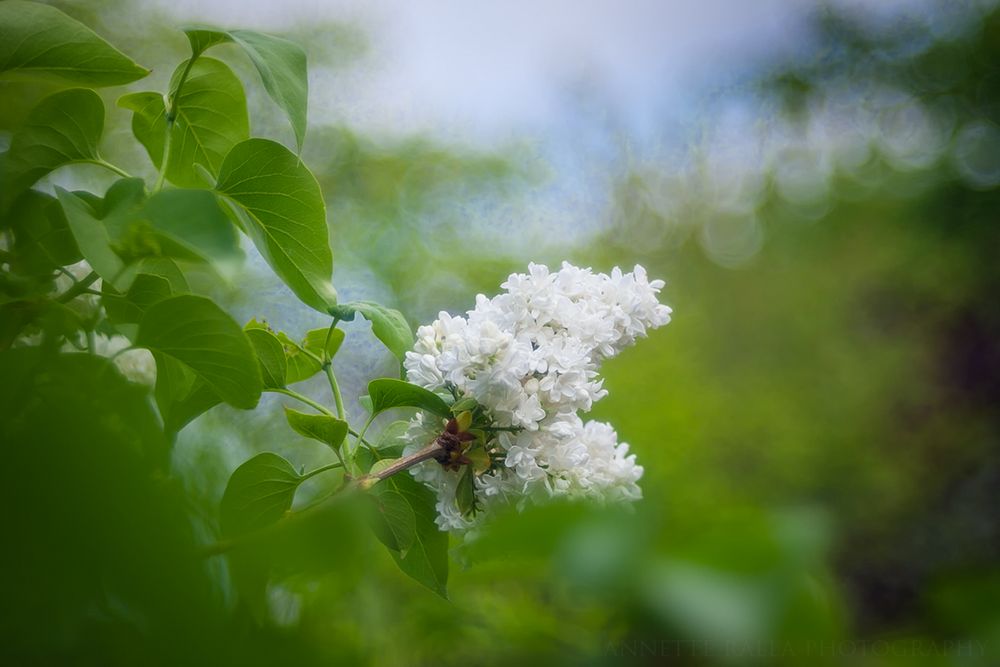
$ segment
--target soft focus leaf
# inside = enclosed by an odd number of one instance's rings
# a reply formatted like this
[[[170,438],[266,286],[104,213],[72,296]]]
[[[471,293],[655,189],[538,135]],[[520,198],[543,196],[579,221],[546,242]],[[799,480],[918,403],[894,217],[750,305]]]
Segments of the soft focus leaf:
[[[125,263],[112,248],[108,233],[103,223],[95,214],[92,208],[83,199],[57,186],[56,191],[66,217],[68,225],[84,258],[98,275],[121,291],[126,290],[129,284],[123,278]]]
[[[15,236],[13,260],[16,271],[33,275],[48,275],[57,267],[69,265],[79,261],[82,257],[59,202],[51,196],[30,189],[17,199],[10,215]]]
[[[161,276],[143,273],[139,273],[125,294],[121,294],[109,284],[102,285],[102,302],[109,322],[116,325],[127,324],[138,324],[146,310],[155,303],[169,297],[172,292],[169,281]]]
[[[57,78],[76,84],[96,87],[125,84],[146,76],[148,72],[85,26],[57,9],[41,3],[7,0],[0,4],[0,73]]]
[[[245,334],[236,322],[209,298],[192,295],[179,295],[158,302],[147,310],[140,323],[136,344],[180,362],[202,380],[224,401],[236,407],[248,409],[254,407],[260,398],[262,383],[256,356]]]
[[[224,535],[239,535],[264,527],[277,521],[291,508],[295,493],[302,479],[287,460],[276,454],[265,452],[253,457],[238,467],[231,476],[225,490],[221,504],[221,524]]]
[[[179,250],[187,251],[191,257],[210,262],[223,275],[234,275],[243,257],[237,233],[212,192],[190,189],[171,189],[156,193],[146,201],[142,211],[143,219],[148,220],[156,232],[164,237],[163,242],[170,241],[178,246],[173,252],[168,247],[162,252],[166,255],[184,255]]]
[[[42,177],[61,166],[75,162],[98,159],[98,145],[104,129],[104,106],[99,94],[87,89],[72,89],[55,93],[45,98],[30,112],[27,122],[14,133],[4,166],[3,191],[3,209],[7,208],[17,196]]]
[[[285,386],[286,368],[285,354],[282,345],[274,334],[267,329],[254,327],[245,328],[245,332],[255,351],[260,368],[264,388],[281,388]]]
[[[442,417],[450,417],[450,408],[441,397],[422,387],[401,380],[382,378],[371,381],[368,386],[369,395],[372,402],[372,414],[378,414],[389,409],[399,407],[413,407],[428,411]]]
[[[291,428],[301,435],[325,443],[337,451],[348,434],[348,425],[345,421],[326,415],[315,415],[302,413],[286,407],[285,412],[286,418]]]
[[[336,294],[331,283],[332,261],[324,202],[319,186],[314,177],[297,156],[278,143],[264,139],[250,139],[235,146],[223,162],[216,188],[233,206],[245,224],[246,231],[277,274],[304,303],[324,313],[336,303]]]

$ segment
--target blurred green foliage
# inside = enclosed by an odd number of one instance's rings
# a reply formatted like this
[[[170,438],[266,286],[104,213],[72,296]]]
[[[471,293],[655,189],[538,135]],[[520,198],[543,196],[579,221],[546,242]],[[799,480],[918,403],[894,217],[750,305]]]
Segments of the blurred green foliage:
[[[215,408],[169,452],[151,427],[156,417],[137,390],[90,357],[39,368],[27,350],[5,360],[0,437],[25,446],[8,450],[1,486],[5,516],[3,639],[0,654],[8,664],[567,664],[784,664],[989,665],[1000,655],[1000,416],[1000,309],[1000,184],[971,177],[955,156],[965,128],[1000,124],[1000,10],[973,18],[959,36],[934,37],[928,29],[876,33],[837,14],[817,19],[816,59],[761,77],[761,88],[792,124],[806,122],[844,76],[872,94],[889,83],[947,128],[947,147],[916,168],[877,148],[858,166],[833,169],[822,195],[805,202],[789,195],[771,170],[750,206],[764,240],[736,269],[706,249],[706,230],[725,218],[695,186],[680,189],[669,213],[652,204],[663,173],[635,170],[616,183],[608,234],[570,258],[600,267],[638,262],[669,280],[665,299],[677,311],[674,323],[604,367],[610,396],[595,407],[595,417],[611,421],[645,466],[644,499],[631,513],[557,505],[499,518],[477,541],[454,546],[450,601],[441,600],[405,577],[357,519],[359,509],[335,504],[312,520],[225,559],[199,559],[196,548],[216,535],[218,504],[228,475],[247,454],[261,448],[323,461],[323,445],[290,439],[280,416]],[[486,192],[512,197],[527,183],[510,160],[438,146],[426,139],[389,143],[332,126],[311,129],[303,157],[317,174],[330,207],[335,253],[352,252],[392,290],[405,310],[428,275],[459,286],[439,304],[462,309],[476,289],[489,290],[526,258],[478,256],[461,246],[462,226],[448,202]],[[158,54],[140,37],[163,26],[137,19],[130,35],[97,5],[65,7],[128,51],[158,65],[182,53]],[[3,83],[0,128],[15,127],[48,87]],[[897,651],[876,652],[876,640],[893,641]],[[314,498],[327,490],[319,479],[308,482]],[[272,582],[247,581],[269,570]]]

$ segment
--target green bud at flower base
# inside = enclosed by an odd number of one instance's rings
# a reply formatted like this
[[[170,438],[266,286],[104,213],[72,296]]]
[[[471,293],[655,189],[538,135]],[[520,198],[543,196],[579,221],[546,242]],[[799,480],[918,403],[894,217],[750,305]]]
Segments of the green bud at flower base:
[[[462,432],[468,431],[471,426],[473,421],[473,417],[470,411],[466,410],[456,416],[456,421],[459,431]]]

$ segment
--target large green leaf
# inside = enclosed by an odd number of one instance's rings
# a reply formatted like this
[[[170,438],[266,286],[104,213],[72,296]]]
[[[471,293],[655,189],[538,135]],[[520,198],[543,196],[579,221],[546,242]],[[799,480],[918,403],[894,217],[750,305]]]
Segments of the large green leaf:
[[[135,344],[178,361],[190,370],[224,401],[236,407],[248,409],[257,405],[262,389],[262,381],[256,357],[249,341],[239,325],[210,299],[193,295],[178,295],[159,301],[147,309],[140,323]]]
[[[262,528],[279,520],[291,507],[296,490],[303,479],[286,459],[276,454],[265,452],[257,455],[240,465],[230,477],[221,502],[221,524],[223,533],[227,535],[238,535]]]
[[[255,138],[240,143],[231,150],[222,164],[216,189],[230,202],[241,219],[250,237],[278,275],[304,303],[325,313],[336,304],[336,293],[330,281],[332,270],[332,256],[323,198],[316,179],[295,154],[276,142]]]
[[[348,425],[345,421],[326,415],[317,415],[302,413],[286,407],[285,412],[286,418],[292,429],[302,436],[322,442],[338,451],[348,432]]]
[[[301,151],[307,124],[308,79],[306,54],[300,46],[286,39],[258,32],[246,30],[221,31],[201,29],[185,30],[191,44],[194,58],[211,46],[231,41],[241,46],[255,66],[270,97],[286,113],[295,134],[297,146]]]
[[[391,555],[404,573],[443,597],[447,597],[446,586],[448,574],[448,534],[438,529],[436,522],[435,493],[406,473],[390,476],[371,489],[377,500],[381,499],[380,514],[386,523],[383,529],[376,529],[376,534],[389,546]],[[409,513],[402,509],[401,504],[408,506]],[[409,523],[411,514],[413,519],[412,530]],[[397,548],[391,546],[391,540],[395,540]]]
[[[54,77],[76,84],[91,86],[104,86],[125,84],[146,76],[149,72],[105,41],[88,28],[57,9],[40,3],[7,0],[0,4],[0,73],[26,75],[36,77]]]
[[[166,169],[166,178],[178,186],[196,188],[206,185],[195,165],[200,164],[213,175],[217,175],[224,158],[233,146],[249,137],[249,122],[245,94],[241,83],[226,64],[218,60],[203,57],[196,60],[180,86],[188,62],[181,63],[175,71],[170,82],[171,95],[176,97],[177,111],[171,130],[171,144]],[[142,92],[123,96],[117,104],[133,111],[133,133],[146,149],[153,163],[159,168],[162,164],[167,124],[167,113],[162,96],[156,93]]]
[[[448,404],[438,395],[422,387],[399,380],[387,378],[382,378],[371,381],[368,386],[369,395],[372,403],[372,415],[378,414],[389,409],[399,407],[412,407],[421,409],[446,418],[451,418],[451,413]]]
[[[264,328],[254,327],[247,327],[245,332],[255,351],[260,368],[264,387],[271,389],[284,387],[286,382],[286,363],[285,354],[282,344],[272,332]]]
[[[406,352],[410,350],[415,342],[412,331],[404,316],[398,311],[370,301],[353,301],[340,304],[330,310],[330,313],[346,321],[353,321],[356,312],[360,314],[372,323],[372,330],[375,336],[402,362],[405,358]]]
[[[28,121],[14,133],[4,166],[3,191],[3,209],[8,208],[15,198],[39,179],[59,167],[71,163],[99,159],[98,146],[104,128],[104,104],[96,92],[86,89],[69,89],[46,97],[30,112]]]
[[[205,190],[183,189],[169,189],[155,194],[146,201],[141,213],[142,219],[148,221],[161,237],[161,251],[166,255],[192,258],[208,261],[225,276],[234,275],[243,257],[237,233],[214,194]]]

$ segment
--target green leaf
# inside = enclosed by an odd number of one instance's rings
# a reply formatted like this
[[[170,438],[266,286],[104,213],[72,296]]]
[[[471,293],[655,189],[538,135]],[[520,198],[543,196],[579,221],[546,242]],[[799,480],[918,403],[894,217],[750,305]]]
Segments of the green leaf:
[[[225,402],[239,408],[250,409],[258,403],[262,389],[262,380],[256,357],[249,341],[239,325],[210,299],[193,295],[178,295],[160,301],[149,308],[141,319],[135,344],[180,362],[189,369]]]
[[[131,93],[124,95],[117,100],[116,105],[124,109],[132,111],[131,127],[133,134],[146,150],[155,167],[159,169],[162,165],[162,157],[164,149],[166,132],[166,109],[164,97],[161,93],[147,91]]]
[[[240,465],[231,476],[226,487],[221,504],[221,525],[223,534],[233,536],[259,529],[276,522],[291,508],[295,493],[302,479],[287,460],[276,454],[266,452],[257,455]]]
[[[149,73],[88,28],[57,9],[40,3],[7,0],[0,4],[0,73],[19,74],[35,77],[54,77],[76,84],[96,87],[125,84],[143,77]]]
[[[235,145],[249,137],[249,122],[245,95],[241,82],[224,62],[209,58],[200,58],[195,61],[179,91],[178,85],[187,65],[187,60],[175,70],[170,83],[171,94],[176,95],[177,111],[171,130],[171,147],[166,168],[166,178],[178,186],[196,188],[203,186],[203,180],[195,165],[201,164],[216,176],[226,155]],[[159,168],[162,163],[167,123],[163,97],[156,93],[143,92],[126,95],[118,100],[118,105],[133,111],[133,133],[146,149],[154,165]]]
[[[57,268],[72,264],[83,259],[59,202],[55,198],[34,190],[29,190],[16,200],[10,215],[15,236],[12,263],[17,272],[29,275],[47,275]]]
[[[249,236],[278,275],[304,303],[324,313],[336,303],[336,293],[331,283],[332,259],[324,204],[320,188],[314,176],[296,156],[278,143],[263,139],[250,139],[235,146],[226,157],[221,168],[216,189],[225,196],[241,219]]]
[[[292,429],[302,436],[325,443],[335,450],[338,450],[346,437],[348,432],[348,425],[345,421],[326,415],[315,415],[302,413],[289,408],[285,407],[286,418]]]
[[[206,411],[222,402],[218,395],[213,391],[185,365],[169,356],[154,352],[157,369],[155,396],[164,424],[164,431],[172,437],[191,421]]]
[[[398,497],[390,500],[390,511],[383,514],[387,522],[393,520],[397,521],[391,533],[398,543],[402,537],[404,545],[409,541],[409,546],[404,549],[390,549],[390,553],[402,571],[415,580],[443,597],[447,598],[446,586],[448,574],[448,534],[438,529],[435,522],[436,512],[436,498],[433,491],[406,474],[398,474],[387,478],[371,489],[377,499],[384,494],[393,493]],[[414,522],[411,542],[408,530],[408,518],[398,506],[400,498],[412,512]]]
[[[72,163],[99,159],[98,146],[104,127],[104,106],[99,94],[87,89],[69,89],[46,97],[30,112],[27,122],[14,133],[4,167],[3,208],[7,209],[16,197],[42,177],[61,166]]]
[[[66,217],[68,225],[83,257],[100,277],[120,291],[127,291],[129,281],[124,274],[125,263],[112,248],[108,232],[102,220],[97,217],[91,206],[78,196],[56,186],[56,192]]]
[[[235,274],[243,257],[237,233],[219,204],[215,195],[205,190],[183,189],[172,189],[158,192],[146,201],[141,214],[144,220],[148,220],[156,232],[161,235],[161,246],[165,255],[191,258],[210,262],[222,275],[231,276]]]
[[[472,466],[466,465],[463,469],[455,490],[456,503],[463,516],[471,514],[475,509],[475,491]]]
[[[399,407],[415,407],[446,418],[451,417],[449,406],[441,397],[422,387],[399,380],[387,378],[382,378],[371,381],[368,386],[369,395],[372,402],[372,414],[378,414],[389,409]]]
[[[108,320],[114,325],[131,324],[138,324],[147,309],[154,304],[170,296],[172,291],[169,281],[163,277],[151,274],[139,273],[125,294],[120,293],[109,284],[104,284],[102,288],[102,301]]]
[[[281,388],[285,386],[286,379],[286,366],[285,353],[281,343],[275,335],[267,329],[254,327],[244,328],[245,332],[255,351],[260,368],[264,388]]]
[[[312,352],[321,358],[332,359],[336,354],[345,338],[345,334],[342,330],[334,328],[331,333],[329,328],[310,329],[304,337],[301,344],[302,347]]]
[[[330,310],[331,314],[346,321],[353,321],[355,313],[359,313],[366,319],[372,323],[373,334],[402,362],[405,358],[405,354],[413,347],[414,341],[413,333],[404,316],[398,311],[370,301],[353,301],[338,305]]]
[[[225,32],[212,29],[207,29],[194,28],[190,29],[183,29],[191,45],[192,53],[192,57],[196,58],[209,48],[215,45],[230,42],[232,38]]]
[[[297,148],[301,151],[307,127],[308,82],[306,54],[300,46],[288,40],[257,32],[245,30],[234,30],[229,33],[235,42],[243,48],[257,69],[266,90],[274,102],[284,110],[295,133]]]
[[[399,553],[399,557],[405,557],[416,538],[416,518],[413,510],[406,498],[394,490],[377,486],[372,492],[375,510],[372,525],[373,530],[377,537],[386,547]]]
[[[307,125],[308,79],[306,54],[300,46],[286,39],[258,32],[246,30],[221,31],[201,29],[185,30],[191,45],[194,58],[213,45],[233,41],[241,47],[255,66],[270,97],[286,113],[295,134],[298,150],[301,151]]]
[[[139,263],[138,272],[159,276],[164,278],[169,282],[172,293],[177,294],[190,292],[191,290],[187,280],[183,272],[177,262],[170,258],[160,257],[151,257],[142,259]]]

